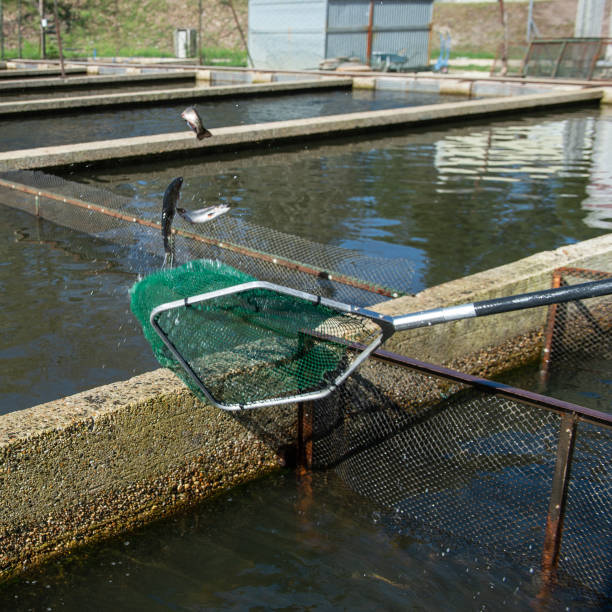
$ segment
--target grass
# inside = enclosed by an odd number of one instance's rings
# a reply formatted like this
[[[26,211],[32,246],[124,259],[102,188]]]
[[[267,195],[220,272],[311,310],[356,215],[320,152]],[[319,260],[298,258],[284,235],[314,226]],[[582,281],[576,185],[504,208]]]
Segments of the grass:
[[[65,59],[74,59],[94,56],[94,50],[97,57],[174,57],[171,53],[161,51],[155,47],[135,47],[121,46],[118,51],[115,45],[108,43],[96,44],[95,47],[79,48],[69,39],[63,40],[64,54]],[[221,60],[223,66],[247,67],[246,51],[238,49],[229,49],[217,47],[203,47],[203,63],[217,63],[213,60]],[[40,59],[39,44],[23,41],[21,58],[26,59]],[[46,57],[50,59],[59,59],[59,53],[57,44],[48,42]],[[18,59],[18,49],[5,49],[4,59],[10,60]]]

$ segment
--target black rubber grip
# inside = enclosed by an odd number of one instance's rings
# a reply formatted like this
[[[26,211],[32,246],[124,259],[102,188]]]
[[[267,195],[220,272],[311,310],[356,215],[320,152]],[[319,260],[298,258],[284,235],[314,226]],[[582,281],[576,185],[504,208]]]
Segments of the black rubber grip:
[[[552,289],[481,301],[473,303],[476,316],[482,316],[552,304],[612,294],[612,278],[604,280],[584,283],[575,285]]]

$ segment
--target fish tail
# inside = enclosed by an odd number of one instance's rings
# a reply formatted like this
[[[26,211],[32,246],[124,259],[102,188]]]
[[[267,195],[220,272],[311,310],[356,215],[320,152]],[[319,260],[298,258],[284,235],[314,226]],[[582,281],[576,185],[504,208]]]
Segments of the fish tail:
[[[212,137],[212,133],[205,128],[201,128],[203,129],[197,133],[197,136],[198,140],[203,140],[201,139]]]

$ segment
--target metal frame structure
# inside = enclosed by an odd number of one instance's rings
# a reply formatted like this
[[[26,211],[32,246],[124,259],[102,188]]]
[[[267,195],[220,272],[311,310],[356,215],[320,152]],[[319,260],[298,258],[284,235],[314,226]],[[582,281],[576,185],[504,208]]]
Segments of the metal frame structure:
[[[612,278],[598,281],[464,304],[392,317],[369,310],[264,281],[253,281],[161,304],[153,308],[150,314],[150,323],[163,342],[209,401],[221,409],[233,411],[321,399],[332,393],[371,353],[395,332],[460,320],[587,298],[612,294]],[[327,307],[339,312],[361,316],[373,321],[380,327],[380,333],[367,345],[351,344],[359,355],[324,389],[283,397],[272,397],[242,404],[227,404],[217,399],[183,356],[181,350],[170,339],[166,331],[159,326],[158,319],[162,313],[227,296],[247,292],[254,289],[263,289],[277,294],[286,295]],[[333,343],[352,344],[341,338],[332,338]],[[317,333],[307,329],[306,333]]]
[[[598,78],[595,74],[597,63],[606,57],[606,49],[612,45],[612,38],[565,38],[561,39],[549,38],[540,38],[530,41],[521,69],[521,76],[525,77],[529,76],[559,78],[570,78],[590,80]],[[534,75],[532,66],[530,70],[530,62],[536,62],[535,58],[538,49],[548,46],[552,50],[550,59],[551,67],[547,74],[543,74],[541,71]],[[576,62],[576,57],[572,57],[572,53],[577,50],[579,55],[578,64],[586,63],[586,66],[577,66],[575,75],[559,74],[565,62],[569,63]]]
[[[548,510],[544,519],[540,569],[540,589],[538,595],[538,603],[544,610],[554,595],[554,590],[558,582],[558,572],[563,561],[561,554],[564,531],[564,520],[568,511],[568,500],[576,443],[580,436],[580,424],[600,427],[612,443],[612,414],[607,414],[565,401],[396,354],[379,348],[372,353],[371,358],[376,362],[420,375],[424,378],[457,383],[481,393],[487,397],[504,399],[522,405],[558,415],[559,423],[554,469],[551,477]],[[317,404],[298,404],[298,473],[303,474],[315,468],[318,439],[322,434],[316,428],[317,412],[323,408]],[[348,448],[345,456],[336,463],[341,464],[345,461],[352,465],[356,458],[356,450]],[[388,434],[379,442],[381,446],[388,443],[394,434]],[[375,442],[374,447],[363,449],[363,453],[377,454]],[[399,425],[397,435],[401,436],[406,425]],[[406,449],[405,461],[410,462],[410,450]],[[487,499],[482,499],[481,503],[486,510]],[[379,490],[384,491],[385,485],[381,483]],[[589,439],[589,432],[585,430],[585,437]],[[409,388],[405,388],[404,393],[410,393]],[[460,526],[456,535],[461,536]],[[604,507],[601,512],[609,510]],[[581,559],[579,563],[587,562]]]

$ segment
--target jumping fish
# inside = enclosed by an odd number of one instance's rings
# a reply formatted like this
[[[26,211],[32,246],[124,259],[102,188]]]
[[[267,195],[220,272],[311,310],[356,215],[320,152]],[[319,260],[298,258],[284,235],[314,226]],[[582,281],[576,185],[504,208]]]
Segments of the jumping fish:
[[[210,137],[213,135],[204,126],[202,120],[195,107],[195,105],[187,108],[181,113],[181,117],[185,120],[190,129],[194,131],[198,140]]]
[[[180,192],[183,181],[183,177],[178,177],[173,179],[166,189],[163,198],[161,225],[162,227],[162,234],[165,254],[162,268],[168,264],[172,268],[174,256],[171,232],[172,230],[172,223],[177,210],[183,210],[176,207],[180,197]]]
[[[221,204],[203,208],[198,210],[188,211],[181,208],[177,208],[177,212],[190,223],[201,223],[209,221],[226,212],[231,208],[225,204]]]

